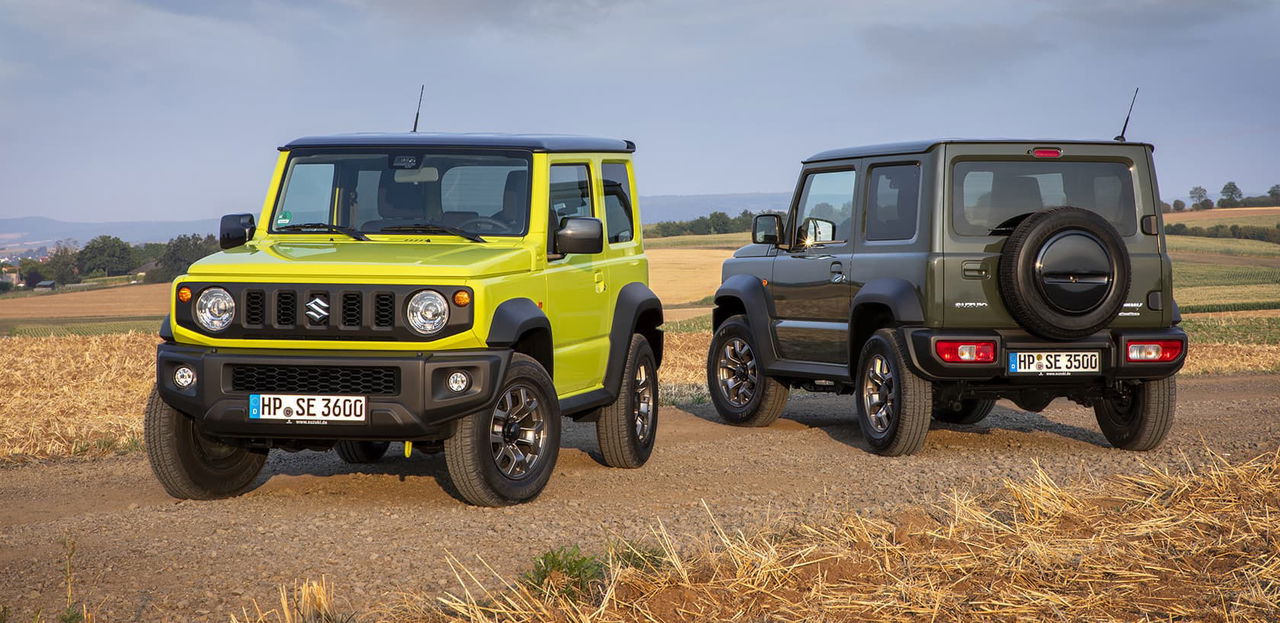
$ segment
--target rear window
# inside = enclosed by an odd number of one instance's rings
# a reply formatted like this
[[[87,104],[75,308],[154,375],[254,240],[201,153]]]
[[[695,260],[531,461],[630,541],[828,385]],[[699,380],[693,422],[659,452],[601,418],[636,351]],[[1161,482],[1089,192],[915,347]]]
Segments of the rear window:
[[[1131,170],[1127,164],[1118,162],[962,161],[954,165],[952,212],[954,228],[959,235],[984,236],[1002,232],[1010,220],[1027,213],[1063,206],[1069,206],[1090,210],[1106,218],[1123,236],[1133,235],[1136,230],[1136,206]]]

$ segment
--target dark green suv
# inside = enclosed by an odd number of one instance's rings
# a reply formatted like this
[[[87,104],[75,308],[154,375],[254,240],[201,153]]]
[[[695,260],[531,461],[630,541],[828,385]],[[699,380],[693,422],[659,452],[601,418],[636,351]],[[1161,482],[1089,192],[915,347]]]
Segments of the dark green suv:
[[[755,219],[752,241],[723,264],[723,282],[716,294],[707,370],[712,402],[727,422],[749,426],[767,426],[783,411],[790,388],[853,394],[860,426],[873,451],[889,456],[920,451],[932,420],[972,425],[987,416],[997,398],[1008,398],[1025,410],[1039,411],[1060,396],[1094,408],[1102,432],[1114,446],[1137,451],[1157,447],[1171,427],[1176,401],[1175,375],[1183,363],[1188,343],[1172,293],[1171,267],[1162,232],[1151,144],[1123,142],[988,140],[937,140],[832,150],[805,160],[788,217],[761,215]]]

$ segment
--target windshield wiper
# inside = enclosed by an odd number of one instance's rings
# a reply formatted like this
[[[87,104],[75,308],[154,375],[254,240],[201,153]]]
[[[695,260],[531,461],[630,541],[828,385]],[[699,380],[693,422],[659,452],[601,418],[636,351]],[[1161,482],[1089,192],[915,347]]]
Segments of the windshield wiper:
[[[370,240],[366,235],[353,228],[317,222],[313,223],[293,224],[275,228],[277,231],[290,232],[303,232],[317,230],[343,234],[357,240],[364,241]]]
[[[428,223],[424,222],[407,225],[392,226],[381,228],[379,232],[386,233],[425,233],[434,232],[450,234],[480,243],[487,242],[480,235],[452,226],[436,223]]]

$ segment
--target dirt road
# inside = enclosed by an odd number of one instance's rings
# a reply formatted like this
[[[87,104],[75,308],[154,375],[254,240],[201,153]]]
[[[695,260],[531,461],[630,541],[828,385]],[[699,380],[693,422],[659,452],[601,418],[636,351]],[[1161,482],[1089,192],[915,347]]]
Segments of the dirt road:
[[[1280,445],[1280,376],[1192,377],[1181,381],[1179,419],[1172,436],[1159,451],[1138,455],[1107,448],[1088,410],[1059,400],[1044,415],[1021,412],[1004,402],[984,424],[965,428],[935,427],[921,455],[890,460],[867,453],[851,417],[851,398],[795,393],[783,419],[768,429],[737,429],[718,423],[707,406],[663,410],[658,448],[650,464],[639,470],[611,470],[597,463],[592,425],[570,424],[554,479],[539,500],[517,508],[483,509],[463,506],[442,485],[445,467],[441,455],[392,456],[373,470],[346,466],[331,453],[273,453],[259,487],[241,498],[215,502],[177,502],[164,496],[141,457],[0,469],[0,602],[24,614],[39,607],[50,613],[66,602],[63,578],[64,538],[74,540],[75,595],[111,621],[226,620],[226,613],[251,603],[275,603],[277,584],[326,576],[356,608],[387,601],[389,592],[410,591],[431,595],[459,588],[444,558],[450,553],[478,572],[485,570],[477,557],[509,577],[527,568],[534,554],[570,543],[598,553],[611,538],[642,539],[660,519],[679,542],[688,544],[708,533],[709,519],[703,501],[724,528],[749,530],[789,513],[859,510],[882,512],[900,504],[938,502],[949,490],[984,491],[1005,479],[1027,477],[1039,465],[1060,481],[1139,471],[1142,463],[1178,469],[1207,460],[1206,447],[1235,460],[1274,450]]]

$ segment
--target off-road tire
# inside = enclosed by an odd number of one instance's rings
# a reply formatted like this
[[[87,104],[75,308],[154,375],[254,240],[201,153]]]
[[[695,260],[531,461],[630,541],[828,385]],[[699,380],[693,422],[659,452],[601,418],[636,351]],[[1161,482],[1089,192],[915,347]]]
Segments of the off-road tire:
[[[941,422],[963,425],[971,425],[982,421],[990,414],[997,400],[993,399],[965,399],[960,401],[960,409],[954,409],[949,405],[935,406],[933,410],[933,418]]]
[[[1020,326],[1042,338],[1061,341],[1077,339],[1091,335],[1108,326],[1121,310],[1130,289],[1132,268],[1130,258],[1122,237],[1112,224],[1098,214],[1076,207],[1062,207],[1032,213],[1026,216],[1006,239],[999,259],[998,272],[999,291],[1007,311]],[[1069,313],[1054,306],[1045,292],[1038,273],[1042,249],[1063,233],[1080,233],[1092,238],[1107,253],[1110,287],[1097,305],[1086,311]]]
[[[742,315],[735,315],[724,320],[713,335],[708,353],[707,368],[707,385],[711,400],[718,414],[727,422],[734,425],[748,427],[763,427],[772,424],[784,410],[789,396],[789,389],[785,384],[765,375],[758,362],[758,354],[762,346],[754,342],[746,317]],[[722,356],[726,345],[736,339],[744,343],[752,354],[754,374],[754,390],[750,398],[740,405],[732,404],[730,397],[725,394],[718,375]]]
[[[1173,424],[1176,407],[1176,376],[1163,379],[1144,381],[1133,389],[1127,405],[1121,404],[1117,400],[1101,399],[1095,402],[1094,409],[1099,426],[1104,436],[1116,448],[1135,451],[1144,451],[1154,449],[1163,441]]]
[[[646,337],[635,333],[629,346],[619,394],[613,403],[602,408],[596,423],[597,436],[605,464],[612,467],[627,468],[637,468],[645,464],[652,453],[658,424],[659,390],[656,359]],[[646,415],[645,406],[649,409]]]
[[[539,458],[529,474],[516,480],[501,473],[495,460],[490,439],[492,420],[496,406],[476,412],[459,420],[455,432],[444,444],[445,459],[451,482],[463,499],[472,505],[493,507],[512,505],[531,500],[541,492],[551,476],[557,459],[560,442],[561,416],[555,388],[551,378],[541,364],[527,355],[516,353],[512,357],[505,376],[495,390],[498,400],[513,387],[524,387],[533,392],[541,409],[546,438]]]
[[[906,360],[906,347],[897,332],[891,329],[880,329],[874,333],[861,350],[856,370],[855,385],[855,406],[859,423],[864,437],[875,453],[885,456],[897,456],[913,454],[922,449],[931,421],[933,402],[933,384],[913,373]],[[891,382],[887,390],[890,410],[885,416],[883,429],[874,423],[868,409],[868,386],[869,368],[877,357],[886,367]],[[875,413],[887,413],[876,409]]]
[[[266,453],[222,444],[202,436],[195,421],[164,402],[154,388],[147,403],[144,419],[144,437],[150,466],[156,477],[170,496],[181,499],[207,500],[232,497],[247,491],[260,473],[266,459]]]
[[[350,464],[371,464],[379,462],[388,450],[390,442],[382,441],[354,441],[344,440],[336,443],[334,449],[343,462]]]

